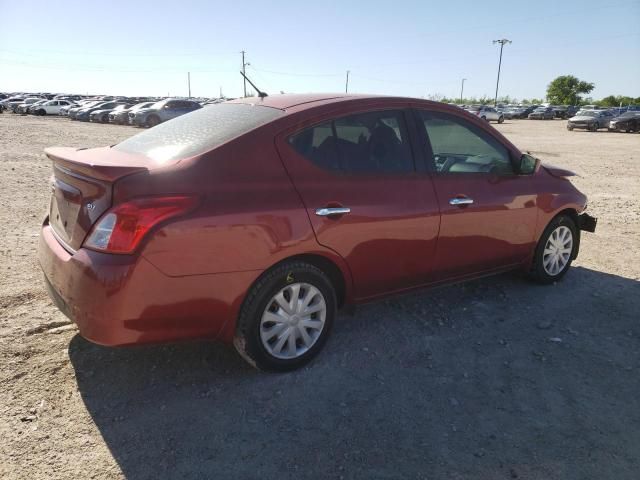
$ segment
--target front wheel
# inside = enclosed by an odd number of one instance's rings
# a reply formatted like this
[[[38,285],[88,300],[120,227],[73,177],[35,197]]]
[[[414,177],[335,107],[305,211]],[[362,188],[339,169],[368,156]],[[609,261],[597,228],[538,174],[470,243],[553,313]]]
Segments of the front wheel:
[[[578,230],[572,218],[566,215],[560,215],[551,221],[543,233],[537,245],[530,275],[533,279],[540,283],[547,284],[560,280],[567,272],[573,260],[578,240]]]
[[[155,115],[152,115],[147,119],[146,124],[149,128],[151,128],[161,123],[160,118]]]
[[[504,122],[504,117],[502,116],[500,116],[498,120],[498,123],[501,124]]]
[[[599,126],[597,123],[595,123],[591,125],[589,129],[590,131],[595,132],[598,130]]]
[[[335,290],[327,275],[315,266],[302,262],[287,262],[266,273],[251,289],[241,309],[237,324],[234,345],[239,353],[251,364],[260,370],[277,371],[288,371],[296,369],[306,364],[320,352],[327,340],[337,311],[337,303]]]

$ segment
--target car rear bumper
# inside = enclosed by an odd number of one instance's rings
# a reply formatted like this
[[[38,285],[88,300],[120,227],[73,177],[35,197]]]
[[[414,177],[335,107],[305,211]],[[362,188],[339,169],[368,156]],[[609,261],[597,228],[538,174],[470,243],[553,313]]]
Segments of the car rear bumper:
[[[59,243],[46,220],[41,232],[38,253],[38,259],[44,273],[46,285],[51,298],[61,311],[77,325],[82,336],[95,343],[111,346],[174,341],[191,338],[217,338],[225,326],[232,332],[245,293],[260,272],[243,272],[177,277],[168,277],[142,256],[104,254],[82,248],[71,254]],[[232,335],[227,335],[223,340],[232,341]]]

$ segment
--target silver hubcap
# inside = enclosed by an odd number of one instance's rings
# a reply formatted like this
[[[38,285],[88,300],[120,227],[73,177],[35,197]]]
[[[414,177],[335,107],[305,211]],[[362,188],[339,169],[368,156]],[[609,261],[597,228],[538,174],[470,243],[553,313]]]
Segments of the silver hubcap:
[[[314,345],[322,333],[325,323],[327,309],[325,300],[321,292],[315,287],[306,283],[293,283],[280,290],[269,302],[262,316],[260,324],[260,338],[265,349],[273,356],[280,359],[294,359],[304,354]]]
[[[560,226],[551,232],[544,249],[543,256],[543,265],[545,272],[551,276],[555,276],[562,272],[568,263],[572,252],[573,244],[573,236],[571,230],[565,226]]]

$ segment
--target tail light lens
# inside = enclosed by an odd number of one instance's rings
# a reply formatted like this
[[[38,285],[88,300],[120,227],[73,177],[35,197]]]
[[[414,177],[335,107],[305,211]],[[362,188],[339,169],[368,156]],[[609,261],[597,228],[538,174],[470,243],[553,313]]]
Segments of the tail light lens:
[[[118,205],[105,213],[94,226],[84,243],[85,247],[90,249],[108,253],[123,254],[132,254],[146,234],[155,226],[164,221],[187,213],[195,208],[198,202],[197,196],[165,196],[136,199]]]

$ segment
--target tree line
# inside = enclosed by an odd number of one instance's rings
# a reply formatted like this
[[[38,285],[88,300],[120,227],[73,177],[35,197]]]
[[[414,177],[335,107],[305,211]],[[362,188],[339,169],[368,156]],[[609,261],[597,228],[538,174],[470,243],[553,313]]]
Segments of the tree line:
[[[603,107],[613,107],[633,105],[640,105],[640,97],[635,97],[620,95],[610,95],[598,100],[583,95],[589,94],[595,88],[595,84],[589,82],[583,81],[572,75],[564,75],[556,78],[548,85],[546,95],[546,101],[555,105],[574,105],[578,106],[587,105],[595,105]],[[480,97],[450,98],[438,94],[434,95],[429,95],[428,99],[447,103],[466,104],[482,104],[484,105],[493,104],[494,98],[484,96]],[[516,103],[527,104],[540,104],[545,103],[545,100],[539,98],[523,99],[519,100],[509,95],[498,97],[498,104],[512,104]]]

